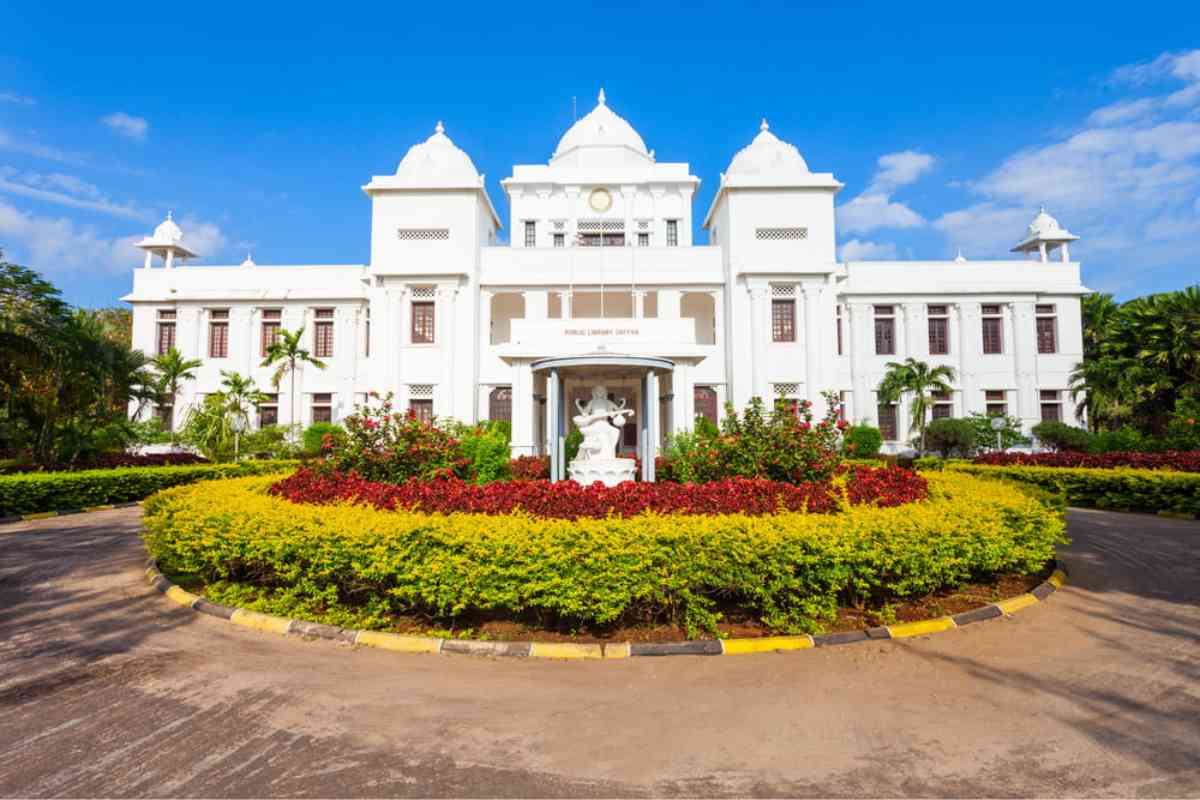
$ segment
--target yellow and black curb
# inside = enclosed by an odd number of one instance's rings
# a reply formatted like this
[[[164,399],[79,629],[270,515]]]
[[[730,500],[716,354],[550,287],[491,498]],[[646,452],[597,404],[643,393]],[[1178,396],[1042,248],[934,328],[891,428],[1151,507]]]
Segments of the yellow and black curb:
[[[113,504],[105,504],[83,507],[5,516],[0,516],[0,525],[17,523],[25,521],[32,521],[64,516],[69,516],[93,512],[136,507],[142,505],[141,501],[133,501]]]
[[[986,620],[1009,615],[1040,602],[1063,586],[1067,579],[1066,567],[1060,560],[1050,577],[1030,592],[947,617],[815,636],[800,635],[658,643],[604,643],[594,644],[492,641],[447,639],[351,629],[275,616],[213,603],[172,584],[158,569],[152,558],[145,573],[153,586],[179,605],[259,631],[324,639],[343,643],[409,653],[456,653],[476,655],[562,659],[621,659],[635,657],[686,655],[732,655],[799,650],[883,639],[899,639],[936,633]]]

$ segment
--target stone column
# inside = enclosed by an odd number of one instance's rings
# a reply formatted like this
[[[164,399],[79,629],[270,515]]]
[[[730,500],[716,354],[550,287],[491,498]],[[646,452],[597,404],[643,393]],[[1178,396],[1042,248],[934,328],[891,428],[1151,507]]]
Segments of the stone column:
[[[1035,323],[1034,303],[1029,300],[1012,304],[1011,313],[1006,313],[1006,334],[1011,334],[1011,341],[1017,396],[1015,404],[1016,415],[1022,418],[1027,424],[1032,425],[1040,421],[1040,410],[1038,392]]]
[[[658,290],[657,298],[658,308],[658,317],[664,319],[679,319],[681,316],[681,311],[682,291],[671,289]]]
[[[531,366],[529,360],[518,360],[514,365],[512,393],[512,456],[530,455],[534,453],[534,404]]]
[[[559,374],[557,370],[550,370],[547,379],[547,427],[548,451],[550,458],[550,481],[555,482],[561,480],[560,467],[559,418],[561,412]]]
[[[659,383],[657,374],[652,369],[647,375],[648,391],[648,416],[649,422],[648,441],[643,458],[650,482],[655,482],[655,458],[658,450],[659,430],[659,410],[660,406],[659,395]]]
[[[670,427],[667,431],[668,434],[691,430],[694,426],[694,412],[690,412],[689,408],[694,406],[694,390],[690,373],[689,365],[685,363],[677,363],[672,375],[672,387],[673,397],[671,405],[671,414]]]

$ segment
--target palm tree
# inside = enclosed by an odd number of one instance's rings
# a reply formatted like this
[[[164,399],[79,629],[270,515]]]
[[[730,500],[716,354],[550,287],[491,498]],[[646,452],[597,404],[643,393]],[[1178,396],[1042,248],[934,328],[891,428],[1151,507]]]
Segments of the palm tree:
[[[887,404],[896,403],[904,394],[912,394],[911,409],[911,424],[919,431],[920,449],[924,453],[927,416],[934,403],[933,393],[947,393],[952,391],[952,383],[956,378],[955,369],[946,365],[932,367],[927,363],[909,357],[904,363],[892,362],[887,363],[888,370],[877,389],[880,402]]]
[[[277,391],[284,376],[290,375],[290,393],[291,423],[290,427],[294,434],[297,425],[295,384],[297,368],[306,363],[323,370],[327,364],[312,356],[301,344],[304,331],[303,326],[293,333],[281,328],[278,337],[267,349],[267,355],[260,365],[265,367],[275,365],[276,369],[272,377],[272,384]]]
[[[243,376],[238,373],[222,370],[222,392],[227,410],[232,414],[246,416],[250,407],[259,405],[266,399],[266,395],[258,389],[253,378],[248,376]]]
[[[173,408],[180,389],[180,384],[184,381],[195,380],[195,370],[202,366],[202,361],[198,359],[185,359],[175,347],[170,347],[166,353],[156,356],[153,360],[152,364],[158,376],[158,392],[160,396],[169,398],[169,405]],[[172,424],[172,443],[175,442],[174,426]]]

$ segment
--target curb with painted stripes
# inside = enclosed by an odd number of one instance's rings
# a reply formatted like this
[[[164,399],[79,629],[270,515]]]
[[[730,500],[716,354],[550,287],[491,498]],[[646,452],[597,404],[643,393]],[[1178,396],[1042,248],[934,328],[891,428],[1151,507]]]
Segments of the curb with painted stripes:
[[[815,636],[805,635],[647,643],[595,643],[519,642],[449,639],[350,629],[276,616],[217,604],[174,585],[158,569],[152,558],[148,563],[146,574],[153,586],[177,604],[257,631],[316,638],[406,653],[457,653],[475,655],[561,659],[616,659],[686,655],[734,655],[801,650],[883,639],[900,639],[937,633],[982,621],[1009,615],[1043,601],[1068,581],[1065,565],[1059,560],[1050,577],[1030,592],[953,615],[934,619]]]
[[[136,507],[142,505],[142,501],[135,501],[113,504],[104,504],[79,508],[67,509],[6,516],[0,517],[0,525],[53,518],[63,516],[69,516],[93,512]]]

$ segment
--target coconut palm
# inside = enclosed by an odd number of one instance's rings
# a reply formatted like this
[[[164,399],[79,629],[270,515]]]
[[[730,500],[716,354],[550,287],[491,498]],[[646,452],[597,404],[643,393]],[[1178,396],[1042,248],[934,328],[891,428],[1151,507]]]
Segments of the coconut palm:
[[[285,375],[290,377],[290,388],[291,428],[294,434],[297,424],[295,383],[297,370],[305,364],[309,364],[320,370],[326,369],[326,364],[313,356],[302,344],[304,330],[303,326],[293,333],[281,328],[277,338],[267,349],[267,354],[260,366],[277,366],[272,378],[272,384],[277,391]]]
[[[163,397],[170,401],[166,404],[174,407],[181,385],[185,381],[195,380],[195,370],[202,366],[202,361],[198,359],[185,359],[175,347],[171,347],[166,352],[155,357],[152,362],[153,368],[157,375],[158,391],[161,403]],[[174,426],[172,426],[172,442],[175,442]]]
[[[258,389],[253,378],[238,373],[222,370],[222,394],[225,400],[225,407],[230,414],[237,415],[245,418],[248,414],[250,407],[259,405],[266,399],[266,395]]]
[[[955,369],[946,365],[933,366],[910,357],[903,362],[888,362],[888,370],[877,389],[880,401],[886,404],[897,403],[905,394],[911,394],[911,425],[918,430],[921,452],[925,451],[925,435],[928,415],[934,403],[934,394],[952,392],[952,383],[956,378]]]

